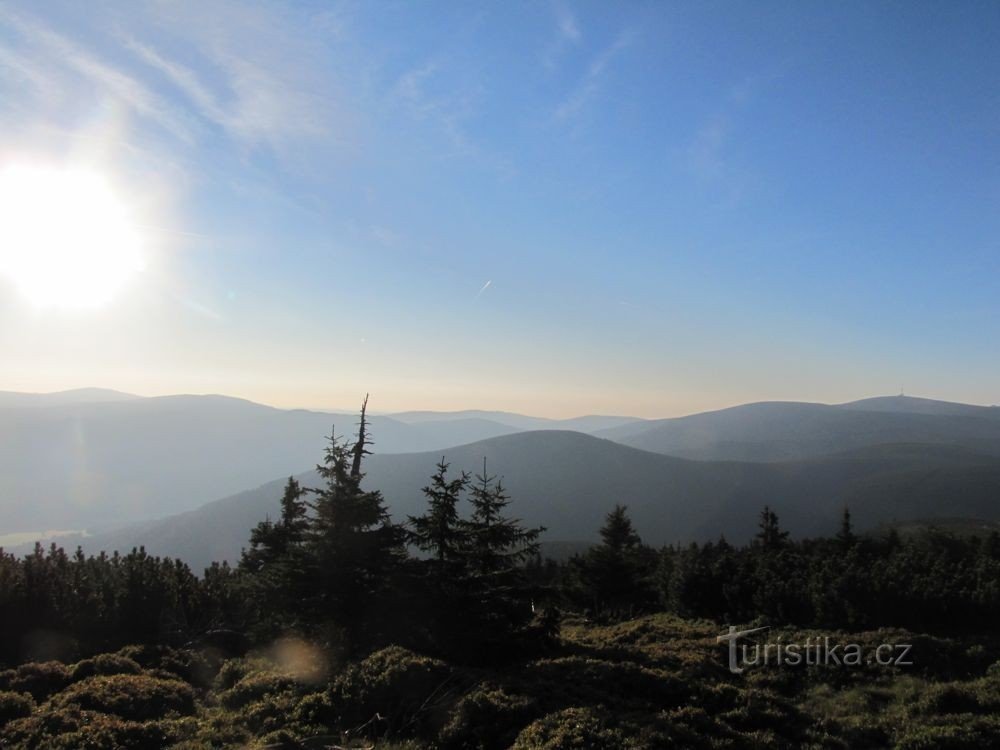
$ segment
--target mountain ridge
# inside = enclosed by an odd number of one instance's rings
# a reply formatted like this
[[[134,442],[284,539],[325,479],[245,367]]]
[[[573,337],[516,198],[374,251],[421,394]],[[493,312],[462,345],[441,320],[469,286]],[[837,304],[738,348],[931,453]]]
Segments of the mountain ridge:
[[[617,503],[627,504],[639,533],[652,545],[716,539],[720,534],[737,543],[754,535],[759,511],[767,503],[779,513],[783,526],[799,537],[834,533],[843,507],[849,505],[859,530],[908,518],[962,515],[1000,521],[1000,509],[993,500],[1000,491],[1000,458],[953,447],[945,450],[925,445],[876,446],[826,457],[774,463],[696,461],[652,453],[573,431],[518,432],[444,451],[453,472],[481,470],[484,455],[490,472],[501,475],[514,500],[509,511],[527,524],[547,526],[546,543],[593,542],[606,513]],[[87,551],[144,545],[151,554],[176,555],[190,562],[196,569],[214,560],[236,561],[253,525],[267,517],[276,518],[284,479],[277,479],[187,512],[78,540]],[[410,454],[375,454],[367,460],[365,486],[382,491],[395,521],[423,512],[424,502],[421,492],[442,453],[430,451]],[[305,486],[316,486],[319,480],[313,471],[296,475]]]
[[[1000,453],[1000,409],[903,397],[876,397],[870,408],[864,408],[866,401],[835,405],[801,402],[773,401],[745,404],[714,411],[629,425],[598,431],[595,435],[646,450],[700,460],[778,461],[824,455],[856,447],[881,443],[922,442],[937,444],[960,444],[974,450]],[[928,403],[939,405],[929,413]]]
[[[324,439],[334,427],[340,435],[352,434],[358,417],[352,414],[281,409],[226,395],[179,394],[153,397],[85,390],[55,396],[57,403],[44,409],[0,407],[0,510],[4,524],[0,535],[31,533],[40,529],[93,529],[186,511],[301,469],[314,461]],[[585,417],[563,420],[524,417],[548,427],[587,427],[587,420],[629,421],[593,434],[631,448],[684,459],[724,463],[786,463],[888,444],[928,444],[944,456],[949,449],[1000,457],[1000,422],[998,409],[906,397],[880,397],[837,405],[790,402],[762,402],[665,420],[636,421],[627,417]],[[429,411],[371,416],[370,425],[378,454],[447,453],[478,442],[527,431],[479,416],[500,413],[468,410],[431,420]]]

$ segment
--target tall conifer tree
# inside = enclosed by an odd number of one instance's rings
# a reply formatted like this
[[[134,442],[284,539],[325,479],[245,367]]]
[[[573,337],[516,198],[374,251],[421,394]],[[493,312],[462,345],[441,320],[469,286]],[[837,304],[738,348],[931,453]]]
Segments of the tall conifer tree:
[[[330,434],[323,463],[317,466],[317,472],[325,482],[324,486],[314,490],[313,512],[305,542],[308,564],[302,572],[306,577],[304,588],[307,594],[303,603],[314,622],[324,622],[341,629],[348,637],[349,644],[354,644],[373,598],[387,587],[394,569],[404,554],[402,529],[392,523],[380,492],[364,490],[361,485],[364,476],[361,463],[370,442],[367,432],[366,398],[362,407],[358,438],[352,446]]]
[[[442,456],[429,485],[424,487],[422,491],[428,501],[427,510],[421,517],[409,516],[411,528],[408,540],[420,550],[430,554],[438,569],[442,570],[460,561],[466,544],[465,531],[458,512],[458,504],[470,481],[469,473],[464,472],[452,479],[447,478],[448,464]]]

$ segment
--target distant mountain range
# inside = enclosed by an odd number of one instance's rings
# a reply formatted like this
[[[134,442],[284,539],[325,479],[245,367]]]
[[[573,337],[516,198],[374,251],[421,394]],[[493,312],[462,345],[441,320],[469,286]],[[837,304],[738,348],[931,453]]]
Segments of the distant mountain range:
[[[95,388],[82,388],[72,390],[50,393],[29,393],[0,391],[0,409],[7,408],[40,408],[72,404],[85,404],[104,403],[133,400],[141,398],[135,395],[107,389]]]
[[[978,452],[1000,454],[1000,408],[975,406],[901,396],[862,400],[840,405],[830,405],[794,402],[761,402],[677,418],[632,423],[598,431],[596,435],[633,447],[664,454],[700,460],[777,461],[814,457],[872,445],[895,443],[922,443],[965,447]]]
[[[395,515],[400,519],[422,508],[421,490],[440,455],[469,470],[477,470],[486,456],[491,470],[504,474],[515,499],[515,511],[530,523],[548,526],[548,541],[574,543],[593,539],[605,512],[616,502],[629,503],[640,531],[654,544],[726,535],[736,541],[752,535],[760,507],[770,502],[790,529],[801,535],[830,532],[845,502],[861,526],[947,516],[1000,520],[1000,409],[904,397],[886,397],[836,405],[778,402],[752,404],[662,421],[600,416],[554,421],[500,412],[410,412],[371,418],[376,453],[367,464],[369,485],[383,490]],[[179,555],[199,565],[215,557],[234,559],[256,521],[275,512],[283,478],[316,464],[333,424],[340,435],[353,432],[356,416],[301,410],[282,410],[224,396],[173,396],[150,398],[90,389],[58,394],[0,394],[0,535],[44,529],[91,529],[86,548],[127,548],[142,542],[155,552]]]
[[[485,456],[490,473],[500,473],[514,500],[510,510],[528,524],[547,526],[545,541],[558,542],[595,540],[604,516],[616,502],[626,504],[643,539],[655,545],[711,539],[723,534],[732,541],[744,541],[755,533],[758,513],[766,503],[778,512],[783,526],[797,535],[823,535],[835,532],[844,505],[850,506],[859,530],[906,518],[962,517],[1000,520],[1000,458],[948,447],[920,445],[882,445],[813,459],[771,463],[690,461],[651,453],[582,434],[566,431],[533,431],[496,438],[444,451],[454,470],[480,471]],[[67,543],[82,543],[87,550],[120,549],[143,545],[152,553],[179,556],[198,568],[214,560],[236,560],[252,526],[266,517],[276,518],[284,480],[278,480],[188,512]],[[421,492],[442,452],[373,456],[368,460],[365,486],[382,490],[396,521],[422,512],[425,501]],[[311,471],[297,477],[307,486],[317,486],[319,479]]]
[[[515,431],[554,429],[570,430],[587,433],[630,425],[643,424],[645,420],[633,417],[590,415],[566,419],[548,419],[507,412],[471,410],[448,412],[416,411],[394,413],[390,415],[395,419],[410,424],[425,424],[431,422],[471,420],[484,420],[494,423],[508,426]]]
[[[101,389],[84,389],[50,394],[0,393],[0,536],[43,529],[85,529],[138,520],[189,510],[214,499],[314,465],[333,426],[340,435],[354,431],[357,415],[300,410],[282,410],[231,397],[208,395],[182,395],[147,398]],[[528,429],[572,425],[579,430],[625,424],[629,418],[586,417],[575,420],[550,420],[496,412],[443,413],[439,420],[426,413],[371,417],[371,429],[379,454],[442,449]]]

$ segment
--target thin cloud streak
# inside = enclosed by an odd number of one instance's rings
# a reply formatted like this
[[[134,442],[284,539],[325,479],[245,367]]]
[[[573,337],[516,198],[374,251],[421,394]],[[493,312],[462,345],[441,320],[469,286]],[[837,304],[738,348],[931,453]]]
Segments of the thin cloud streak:
[[[560,37],[574,44],[579,43],[582,39],[582,34],[578,24],[576,18],[568,6],[562,2],[556,2],[554,6],[557,22],[557,27]]]
[[[587,68],[585,73],[571,94],[555,109],[554,116],[556,120],[563,121],[570,119],[578,115],[595,100],[602,88],[612,62],[619,54],[633,43],[636,34],[630,31],[625,31],[618,34],[612,42],[593,58]]]
[[[454,148],[461,153],[469,153],[475,150],[461,123],[471,113],[471,100],[469,96],[434,96],[428,92],[428,82],[443,72],[442,64],[436,61],[429,61],[418,67],[407,71],[398,80],[393,89],[393,96],[403,103],[415,119],[429,121],[435,124],[445,135]]]
[[[389,91],[389,103],[402,109],[415,121],[427,123],[441,134],[448,148],[445,157],[459,156],[479,163],[507,180],[516,173],[516,168],[501,154],[489,151],[469,135],[468,129],[483,96],[483,87],[477,82],[455,83],[452,69],[447,68],[441,60],[432,59],[403,73]],[[446,93],[436,93],[433,85],[437,83],[437,89]]]
[[[87,81],[110,98],[142,117],[166,130],[179,139],[189,144],[194,142],[194,129],[191,120],[137,79],[107,63],[66,36],[20,14],[7,11],[2,22],[12,28],[20,35],[29,49],[46,62],[32,66],[33,56],[20,54],[21,69],[31,71],[31,80],[50,95],[57,91],[60,99],[67,99],[71,91],[78,96],[76,81],[70,80],[76,75]],[[53,60],[62,61],[58,68],[47,63]]]
[[[321,30],[304,36],[277,8],[266,6],[218,2],[210,8],[181,3],[164,6],[132,6],[108,19],[95,14],[92,29],[60,29],[27,12],[16,12],[4,5],[0,26],[13,32],[0,45],[0,80],[6,88],[2,110],[30,115],[38,127],[46,117],[62,123],[75,110],[77,118],[93,122],[94,105],[112,105],[128,117],[132,145],[149,144],[154,133],[165,133],[192,150],[216,127],[243,150],[265,146],[281,158],[304,150],[344,145],[346,129],[355,119],[335,105],[340,91],[326,63],[320,37],[331,24],[328,20],[320,24]],[[183,64],[164,51],[179,44],[190,51]],[[159,150],[167,154],[171,147],[161,142]],[[200,61],[197,67],[187,64],[188,59]]]
[[[726,165],[724,153],[730,133],[731,125],[729,116],[720,115],[711,118],[698,130],[688,150],[688,165],[693,175],[701,182],[711,182],[719,179],[725,175]]]
[[[162,73],[192,102],[200,116],[225,130],[230,136],[248,145],[285,141],[298,137],[323,136],[328,132],[323,118],[316,110],[309,116],[302,116],[311,106],[289,93],[279,93],[279,89],[286,88],[281,82],[269,78],[258,66],[247,63],[231,64],[227,70],[229,87],[234,93],[233,101],[228,107],[202,82],[194,71],[164,57],[151,47],[130,38],[125,45],[144,62]]]
[[[338,105],[342,92],[327,61],[327,36],[340,36],[344,29],[332,26],[329,14],[301,18],[279,6],[225,2],[219,1],[207,7],[202,4],[179,3],[158,7],[156,17],[169,39],[177,39],[193,47],[203,65],[198,71],[163,52],[163,47],[133,35],[119,34],[119,41],[143,63],[159,73],[184,96],[198,116],[224,130],[226,134],[245,147],[267,146],[279,153],[301,146],[304,142],[313,148],[320,142],[344,140],[345,128],[352,120]],[[310,31],[304,34],[300,26],[305,21]]]
[[[584,38],[576,17],[566,3],[558,1],[552,4],[555,26],[553,38],[546,48],[541,58],[545,69],[551,72],[556,69],[560,59],[569,50],[580,45]]]
[[[756,97],[760,89],[777,76],[748,75],[729,89],[723,100],[723,104],[715,114],[706,119],[695,132],[686,150],[687,169],[697,182],[703,186],[722,191],[724,201],[731,205],[738,202],[744,190],[748,175],[735,163],[731,152],[740,114],[744,107]]]

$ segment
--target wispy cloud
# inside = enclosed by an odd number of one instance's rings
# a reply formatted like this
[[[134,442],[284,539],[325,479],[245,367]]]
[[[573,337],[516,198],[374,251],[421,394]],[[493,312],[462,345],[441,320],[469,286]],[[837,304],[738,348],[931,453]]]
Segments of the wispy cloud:
[[[129,38],[126,45],[147,64],[163,73],[191,102],[200,116],[223,129],[231,136],[246,145],[265,143],[277,145],[296,137],[325,135],[328,131],[321,113],[323,103],[291,91],[278,80],[254,63],[235,59],[225,59],[220,67],[226,72],[227,87],[231,94],[228,102],[208,88],[193,70],[168,59],[151,47]]]
[[[731,121],[729,117],[724,115],[717,115],[710,118],[696,133],[688,149],[688,165],[693,175],[702,182],[710,182],[719,179],[724,176],[726,169],[725,151],[731,126]]]
[[[431,122],[441,130],[454,148],[461,153],[473,150],[472,143],[465,130],[463,123],[472,113],[472,96],[467,92],[458,94],[452,87],[447,94],[433,93],[434,80],[444,76],[444,65],[438,61],[428,61],[418,67],[408,70],[397,80],[392,93],[404,106],[414,118]]]
[[[686,168],[700,189],[719,202],[720,207],[732,208],[738,205],[745,196],[751,176],[739,163],[738,156],[734,151],[735,130],[737,123],[735,116],[725,111],[708,118],[695,133],[686,151]]]
[[[716,112],[705,119],[695,132],[686,150],[686,165],[689,172],[700,185],[720,192],[726,203],[735,204],[743,195],[750,177],[734,158],[734,142],[737,143],[738,127],[741,110],[756,97],[761,87],[777,76],[748,75],[725,92]]]
[[[156,22],[167,32],[163,44],[179,42],[195,50],[198,68],[179,62],[179,57],[165,52],[163,47],[134,34],[122,36],[122,41],[143,62],[163,75],[185,98],[200,117],[217,126],[242,145],[251,147],[265,145],[280,151],[301,142],[344,141],[351,118],[339,98],[345,95],[330,66],[329,42],[343,35],[342,19],[328,10],[314,16],[279,5],[218,0],[212,3],[176,2],[157,7]]]
[[[189,142],[193,139],[192,123],[184,114],[136,78],[117,68],[69,37],[54,30],[33,18],[5,9],[3,24],[14,30],[22,41],[18,55],[6,49],[7,57],[15,56],[19,70],[26,74],[40,93],[62,100],[80,96],[80,82],[95,91],[99,96],[121,104],[139,116],[154,122],[182,140]]]
[[[169,61],[158,54],[151,48],[129,37],[126,41],[126,46],[138,55],[142,60],[165,73],[179,88],[185,92],[198,107],[202,114],[209,119],[223,124],[227,119],[224,111],[217,106],[213,96],[200,82],[195,73],[179,64]]]
[[[556,17],[557,27],[560,37],[572,43],[580,43],[582,36],[576,17],[568,6],[562,2],[557,2],[553,5]]]
[[[22,91],[27,87],[44,94],[51,100],[56,92],[50,84],[51,74],[37,61],[26,55],[20,54],[11,48],[0,43],[0,80],[5,80],[12,85],[20,86]]]
[[[599,52],[588,64],[583,75],[571,93],[557,107],[554,114],[555,120],[568,120],[580,114],[601,92],[612,63],[617,56],[634,42],[635,34],[630,31],[623,31],[617,35],[613,41]]]
[[[403,237],[399,232],[387,227],[379,225],[375,225],[370,228],[369,232],[372,238],[381,245],[388,247],[396,246],[402,241]]]
[[[475,296],[475,299],[479,299],[492,285],[492,280],[487,280],[479,290]]]
[[[485,87],[465,69],[459,74],[457,65],[446,65],[442,59],[433,59],[404,72],[389,90],[390,106],[401,108],[412,119],[427,124],[443,138],[445,145],[443,156],[468,158],[505,179],[517,173],[514,165],[501,154],[487,148],[471,134],[474,118],[480,114]]]
[[[545,68],[551,72],[555,70],[560,60],[565,54],[569,50],[580,45],[583,39],[583,35],[576,16],[568,5],[564,2],[558,0],[552,4],[554,23],[554,28],[551,41],[546,47],[542,55],[542,62]]]
[[[327,10],[312,19],[279,5],[219,0],[210,4],[183,2],[96,7],[86,27],[72,27],[57,13],[43,15],[2,6],[0,29],[12,32],[0,38],[0,115],[15,110],[31,115],[38,125],[46,116],[63,126],[71,117],[94,124],[96,106],[107,105],[130,116],[133,146],[155,131],[175,140],[166,153],[179,143],[193,148],[216,129],[244,152],[263,147],[282,158],[307,148],[334,148],[347,141],[352,118],[338,98],[342,93],[330,66],[326,43],[342,31],[337,18]]]

